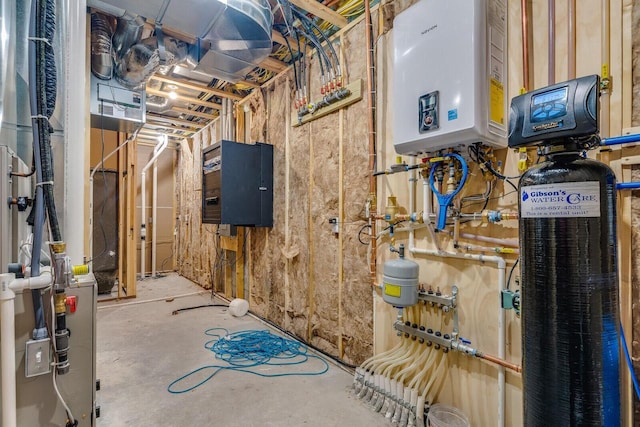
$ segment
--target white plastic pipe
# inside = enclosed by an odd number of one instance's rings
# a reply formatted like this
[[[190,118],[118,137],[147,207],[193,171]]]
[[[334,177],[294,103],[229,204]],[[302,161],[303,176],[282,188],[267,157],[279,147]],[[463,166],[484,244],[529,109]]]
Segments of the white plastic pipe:
[[[153,174],[152,203],[152,215],[153,223],[152,230],[151,263],[151,277],[154,278],[156,277],[156,266],[157,234],[157,199],[158,195],[157,188],[157,159],[153,164]]]
[[[25,289],[40,289],[48,287],[52,281],[51,273],[43,271],[41,275],[37,277],[22,279],[15,279],[14,273],[6,273],[0,274],[0,368],[2,379],[1,389],[2,393],[2,427],[17,427],[16,378],[15,339],[15,292]]]
[[[415,245],[415,233],[412,229],[409,233],[409,252],[414,255],[422,255],[446,258],[453,258],[473,260],[485,263],[495,263],[498,270],[498,284],[499,292],[505,289],[506,281],[506,262],[504,258],[499,256],[486,256],[482,254],[475,254],[451,252],[445,251],[439,248],[432,250],[417,248]],[[498,366],[498,427],[504,427],[505,417],[505,368],[502,366]],[[498,304],[498,357],[504,360],[506,357],[506,331],[504,310]],[[425,214],[430,211],[431,192],[429,188],[424,187],[425,196],[423,199],[424,203],[423,210]],[[433,243],[437,243],[436,239]]]
[[[152,157],[144,167],[141,172],[141,228],[141,270],[140,275],[141,279],[145,279],[146,265],[145,259],[146,257],[146,172],[154,163],[167,146],[168,142],[168,138],[166,134],[163,134],[158,143],[154,148]]]
[[[518,248],[520,243],[516,240],[496,238],[485,236],[477,235],[466,233],[460,233],[460,237],[466,239],[470,239],[493,244],[500,246]]]
[[[67,255],[77,262],[83,259],[85,240],[85,184],[87,180],[88,166],[87,152],[85,141],[89,109],[88,102],[89,98],[86,85],[87,74],[86,15],[87,5],[85,0],[66,0],[63,7],[67,9],[68,23],[65,40],[66,48],[66,53],[64,73],[65,101],[64,127],[65,131],[64,204],[64,212],[63,229],[67,246]]]
[[[0,359],[2,378],[2,426],[7,427],[16,427],[17,423],[16,388],[15,343],[15,309],[14,305],[15,293],[11,290],[10,285],[11,281],[14,280],[14,274],[6,273],[0,275]]]

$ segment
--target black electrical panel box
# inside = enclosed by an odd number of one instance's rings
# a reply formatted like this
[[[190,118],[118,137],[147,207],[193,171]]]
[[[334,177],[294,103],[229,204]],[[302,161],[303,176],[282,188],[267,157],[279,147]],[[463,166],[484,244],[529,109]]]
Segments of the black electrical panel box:
[[[265,143],[246,144],[223,140],[204,149],[202,157],[203,174],[202,187],[202,223],[227,224],[239,226],[272,227],[273,223],[273,146]]]

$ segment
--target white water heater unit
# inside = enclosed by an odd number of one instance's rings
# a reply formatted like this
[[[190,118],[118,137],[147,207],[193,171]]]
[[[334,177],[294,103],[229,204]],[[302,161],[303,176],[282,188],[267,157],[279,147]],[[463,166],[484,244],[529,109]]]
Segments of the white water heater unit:
[[[507,104],[506,25],[506,0],[421,0],[395,18],[393,34],[394,46],[393,97],[394,147],[399,154],[419,155],[463,144],[481,142],[498,147],[506,147],[508,112]]]

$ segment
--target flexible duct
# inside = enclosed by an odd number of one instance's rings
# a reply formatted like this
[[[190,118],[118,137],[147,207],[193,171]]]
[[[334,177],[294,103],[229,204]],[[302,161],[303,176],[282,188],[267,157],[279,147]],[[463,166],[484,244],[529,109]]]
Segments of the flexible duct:
[[[113,29],[109,18],[102,14],[94,12],[91,16],[91,69],[93,74],[100,79],[107,80],[111,79],[113,74],[112,43]]]
[[[522,273],[521,283],[522,309],[524,426],[620,426],[620,395],[618,331],[619,320],[616,239],[615,175],[605,164],[581,157],[578,147],[574,151],[549,155],[547,161],[531,168],[522,177],[520,183],[520,234]],[[578,207],[578,215],[558,214],[536,218],[533,209],[542,207]],[[562,195],[565,191],[571,194],[557,197],[557,203],[548,200],[556,194]],[[569,204],[560,197],[566,197],[566,201],[587,200],[576,204]]]
[[[113,36],[113,48],[116,60],[121,60],[127,52],[129,48],[135,44],[141,39],[142,33],[145,23],[145,19],[137,15],[126,12],[122,17],[118,18],[117,23],[116,30]]]
[[[183,42],[167,36],[163,36],[165,55],[165,60],[162,64],[160,50],[157,37],[153,36],[139,42],[131,47],[124,55],[122,61],[117,63],[115,76],[117,81],[124,86],[131,89],[135,89],[141,87],[148,81],[158,68],[164,65],[166,66],[178,64],[186,59],[188,52],[188,45]]]

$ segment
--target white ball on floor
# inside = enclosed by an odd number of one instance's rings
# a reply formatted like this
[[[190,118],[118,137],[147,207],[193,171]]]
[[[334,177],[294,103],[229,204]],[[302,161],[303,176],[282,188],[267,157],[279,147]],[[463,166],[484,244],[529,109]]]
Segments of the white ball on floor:
[[[233,316],[237,317],[241,317],[245,315],[248,311],[249,307],[249,303],[247,300],[236,298],[230,302],[229,307],[229,311]]]

